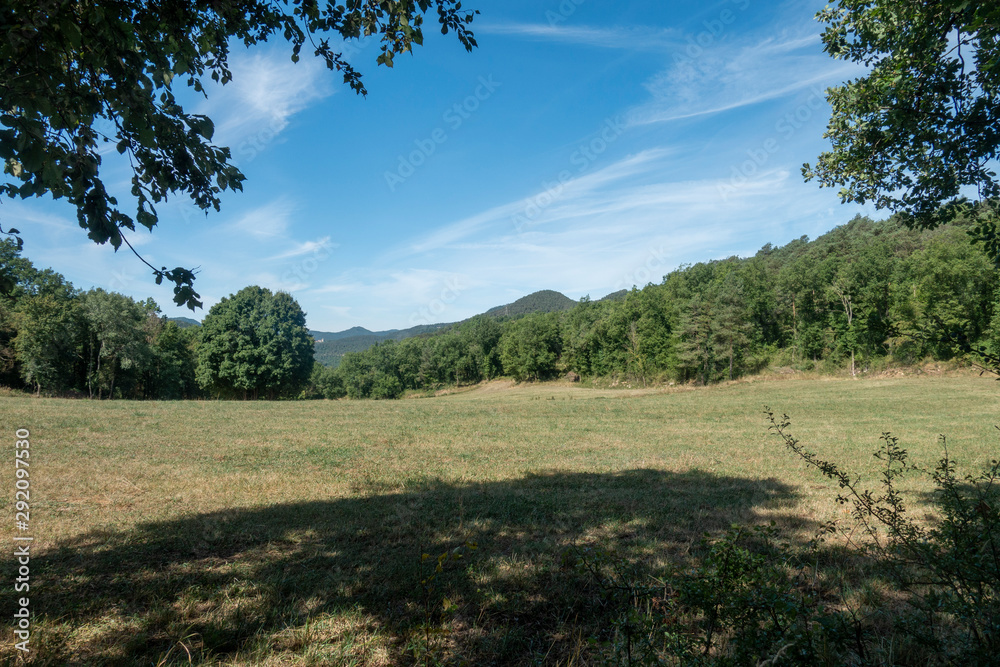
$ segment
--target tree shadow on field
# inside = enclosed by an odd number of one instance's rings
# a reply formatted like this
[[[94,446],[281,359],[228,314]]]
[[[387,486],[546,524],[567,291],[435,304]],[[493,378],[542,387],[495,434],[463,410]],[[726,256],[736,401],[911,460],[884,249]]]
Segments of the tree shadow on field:
[[[638,469],[615,473],[547,473],[514,480],[466,484],[432,481],[399,489],[361,489],[362,496],[202,514],[171,521],[142,524],[123,532],[90,532],[38,556],[37,574],[32,572],[33,611],[41,616],[35,659],[53,664],[150,665],[172,650],[170,660],[189,661],[180,641],[196,663],[207,660],[256,662],[268,654],[302,661],[305,654],[331,656],[344,649],[349,635],[332,627],[353,625],[353,643],[375,632],[388,647],[381,660],[396,663],[413,661],[409,649],[426,619],[421,579],[434,571],[438,555],[470,541],[479,547],[461,561],[448,561],[435,582],[432,621],[436,624],[444,595],[455,608],[446,620],[448,660],[485,664],[545,662],[564,649],[566,624],[595,633],[603,623],[590,580],[566,562],[567,549],[574,546],[602,546],[653,571],[666,560],[683,561],[703,534],[718,534],[734,523],[762,522],[761,511],[781,512],[808,529],[791,511],[797,499],[790,486],[775,480],[747,480],[694,470],[680,473]],[[5,609],[13,609],[15,596],[8,585],[0,594]],[[4,557],[2,571],[16,571],[15,560]],[[369,659],[363,651],[354,655],[361,663]],[[4,632],[11,636],[9,615]]]

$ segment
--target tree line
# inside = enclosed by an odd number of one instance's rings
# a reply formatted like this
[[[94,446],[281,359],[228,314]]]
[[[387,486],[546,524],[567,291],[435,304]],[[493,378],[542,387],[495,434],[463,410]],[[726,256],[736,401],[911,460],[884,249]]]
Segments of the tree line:
[[[276,398],[300,396],[313,368],[313,342],[305,327],[305,314],[290,295],[252,286],[226,298],[211,309],[200,326],[184,328],[162,316],[154,299],[139,300],[103,289],[79,290],[52,269],[39,270],[20,254],[17,243],[3,240],[0,244],[0,384],[29,389],[37,393],[84,396],[93,398],[180,399],[211,397],[240,398]]]
[[[317,369],[312,387],[328,396],[393,398],[408,390],[467,384],[504,376],[520,381],[551,379],[571,371],[586,377],[611,378],[639,385],[669,381],[702,384],[734,379],[776,365],[802,370],[865,372],[889,363],[912,364],[926,359],[947,360],[977,353],[1000,354],[997,268],[968,233],[974,223],[962,219],[932,231],[912,230],[896,218],[878,222],[860,216],[811,242],[805,236],[782,247],[764,246],[754,257],[717,260],[681,267],[654,284],[632,290],[619,299],[595,301],[585,298],[570,310],[507,319],[479,316],[437,334],[378,344],[366,351],[346,354],[337,370]]]
[[[215,304],[199,327],[182,328],[163,317],[153,299],[142,301],[100,289],[79,291],[54,270],[37,270],[12,241],[0,242],[0,383],[37,392],[140,399],[231,398],[397,398],[408,390],[429,390],[504,377],[525,381],[552,379],[571,371],[583,376],[642,385],[665,382],[708,384],[752,374],[769,365],[857,373],[895,363],[953,359],[975,353],[1000,354],[997,268],[967,233],[973,223],[962,221],[931,231],[912,230],[896,219],[878,222],[858,217],[811,242],[805,236],[782,247],[765,246],[752,257],[709,261],[681,267],[655,283],[600,302],[585,298],[568,310],[513,316],[484,314],[433,333],[379,343],[364,351],[346,354],[336,369],[317,364],[302,310],[290,295],[252,286]]]

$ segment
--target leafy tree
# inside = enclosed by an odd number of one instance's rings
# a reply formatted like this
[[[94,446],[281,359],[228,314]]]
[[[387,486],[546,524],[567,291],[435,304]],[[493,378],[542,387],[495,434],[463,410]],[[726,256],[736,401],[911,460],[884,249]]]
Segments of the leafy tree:
[[[732,380],[734,376],[734,368],[738,375],[748,347],[753,327],[747,316],[746,298],[742,282],[736,272],[731,270],[724,275],[719,285],[715,307],[711,313],[712,320],[711,331],[711,347],[716,350],[727,367],[726,380]]]
[[[443,33],[453,31],[468,51],[477,45],[468,27],[475,13],[462,9],[460,0],[360,0],[342,4],[315,0],[284,2],[219,0],[214,2],[115,0],[76,2],[15,0],[0,7],[0,155],[9,182],[0,183],[0,195],[23,198],[47,194],[65,199],[76,208],[79,222],[94,242],[131,247],[122,230],[135,230],[136,223],[151,230],[158,222],[157,205],[172,195],[188,196],[201,210],[219,209],[222,190],[241,190],[245,177],[231,162],[230,149],[213,145],[214,123],[207,117],[187,113],[174,95],[180,83],[204,95],[206,76],[225,85],[232,77],[228,64],[229,47],[240,42],[248,47],[279,35],[291,43],[291,59],[296,62],[307,42],[330,69],[343,73],[344,82],[361,95],[367,93],[358,73],[329,42],[378,35],[382,43],[377,63],[392,67],[394,57],[423,43],[423,16],[434,8]],[[134,214],[127,214],[101,178],[102,144],[110,143],[134,168],[130,191],[135,203]],[[192,270],[151,267],[158,283],[165,279],[175,284],[175,302],[200,307]]]
[[[904,275],[908,277],[908,287],[900,297],[900,311],[897,316],[902,320],[908,334],[924,342],[923,353],[946,359],[964,353],[980,341],[990,327],[991,307],[997,287],[997,277],[984,253],[974,246],[956,229],[937,235],[907,259]]]
[[[756,256],[739,263],[736,267],[737,273],[731,287],[738,287],[739,298],[746,310],[746,333],[748,337],[747,344],[751,344],[755,347],[762,347],[782,342],[782,336],[775,285],[777,270],[769,259],[770,251],[766,245]],[[726,262],[737,264],[734,257]]]
[[[6,378],[10,381],[22,380],[32,386],[36,392],[72,387],[75,381],[76,365],[80,358],[80,339],[83,327],[76,301],[77,290],[59,274],[48,269],[39,271],[21,253],[21,246],[8,238],[0,241],[0,273],[5,283],[0,305],[0,361]]]
[[[331,399],[342,398],[345,394],[341,373],[316,361],[313,366],[312,372],[307,386],[303,393],[303,398],[316,399],[322,398]]]
[[[17,332],[14,321],[14,316],[9,299],[0,296],[0,383],[10,384],[14,377],[16,355],[14,349],[13,342]]]
[[[148,363],[152,355],[144,326],[150,313],[145,304],[139,304],[129,297],[116,293],[110,293],[98,288],[85,293],[82,298],[82,312],[92,340],[90,346],[91,353],[88,366],[87,385],[92,398],[96,386],[98,399],[106,388],[108,398],[113,398],[116,378],[120,370],[128,370]]]
[[[495,318],[482,315],[478,315],[458,327],[459,334],[466,349],[462,359],[463,375],[466,382],[473,383],[486,379],[491,379],[501,375],[498,346],[502,333],[502,327]]]
[[[664,291],[651,285],[641,290],[634,288],[628,292],[623,301],[613,306],[606,322],[604,345],[617,343],[623,354],[615,359],[615,372],[623,372],[634,381],[646,384],[647,380],[659,370],[674,364],[673,311]]]
[[[808,320],[811,288],[809,272],[810,262],[803,252],[780,268],[775,285],[775,297],[778,307],[779,324],[782,339],[791,344],[793,360],[807,355],[803,348],[802,334],[804,330],[804,320]],[[792,243],[807,245],[806,236]]]
[[[147,398],[166,399],[196,398],[200,393],[196,378],[196,346],[199,327],[180,328],[176,323],[150,313],[146,320],[145,329],[150,342],[151,357],[144,370],[142,382],[142,395]]]
[[[222,300],[211,309],[202,323],[198,351],[197,380],[202,387],[224,395],[255,399],[261,397],[273,398],[298,394],[309,379],[313,366],[313,342],[305,326],[305,315],[295,300],[284,291],[273,294],[269,290],[256,286],[250,286]]]
[[[850,369],[852,377],[856,375],[855,355],[858,347],[858,327],[855,322],[855,299],[853,286],[847,278],[839,277],[830,286],[830,291],[833,297],[840,302],[843,309],[843,321],[836,327],[839,347],[844,351],[850,353]],[[837,317],[835,322],[841,319]]]
[[[802,172],[807,179],[816,178],[821,186],[843,186],[839,194],[844,202],[872,202],[878,207],[903,214],[908,224],[931,228],[953,218],[963,207],[963,189],[974,188],[980,201],[989,203],[1000,197],[995,166],[1000,140],[1000,6],[993,0],[932,0],[924,2],[900,2],[893,0],[840,0],[817,15],[827,26],[823,36],[826,51],[832,56],[866,65],[868,74],[827,91],[833,113],[825,136],[831,139],[833,149],[820,155],[815,166],[805,165]],[[986,244],[992,259],[1000,263],[1000,240],[993,220],[986,215],[973,233]]]
[[[399,357],[400,345],[395,341],[390,340],[377,344],[365,351],[346,354],[337,369],[337,374],[343,378],[343,388],[347,396],[352,399],[375,398],[380,399],[395,398],[402,394],[404,386],[399,377]]]
[[[13,342],[17,332],[14,321],[14,308],[18,286],[26,272],[35,271],[29,261],[20,256],[20,249],[14,241],[4,238],[0,243],[0,382],[11,385],[15,384],[19,379],[15,366],[16,357]]]
[[[425,339],[419,338],[411,338],[400,341],[397,351],[397,372],[404,389],[414,389],[421,385],[419,381],[421,364],[424,347],[426,343]]]
[[[519,319],[505,323],[504,331],[499,344],[500,358],[505,374],[512,376],[516,381],[547,379],[555,374],[561,343],[557,318],[552,314],[532,314]]]
[[[396,376],[385,372],[377,372],[373,377],[370,392],[370,397],[377,400],[391,399],[398,398],[403,392],[402,384]]]
[[[79,339],[82,327],[77,305],[73,297],[72,286],[67,283],[61,289],[44,291],[26,296],[19,300],[14,312],[14,325],[18,332],[13,341],[16,358],[20,368],[21,377],[39,394],[44,390],[53,390],[73,385],[74,365],[79,355]]]
[[[713,308],[710,295],[697,294],[688,303],[681,320],[680,334],[681,338],[679,349],[678,364],[682,379],[694,379],[706,385],[713,376],[716,359],[716,355],[713,344]]]

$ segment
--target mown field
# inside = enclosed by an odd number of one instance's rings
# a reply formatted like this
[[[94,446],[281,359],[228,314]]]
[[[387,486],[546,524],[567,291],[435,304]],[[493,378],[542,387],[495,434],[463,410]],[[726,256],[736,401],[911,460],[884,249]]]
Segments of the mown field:
[[[0,469],[0,503],[5,521],[0,609],[15,608],[13,548],[14,429],[31,430],[32,608],[36,615],[31,641],[33,664],[128,665],[174,664],[277,665],[449,663],[486,664],[587,664],[606,623],[582,573],[566,564],[571,547],[603,546],[653,572],[688,558],[699,538],[738,523],[775,522],[792,541],[806,542],[822,521],[844,515],[834,486],[791,455],[767,428],[763,405],[792,417],[792,431],[809,449],[873,479],[877,463],[870,455],[883,431],[894,432],[916,461],[931,467],[942,452],[939,434],[946,434],[949,452],[964,469],[979,468],[999,452],[1000,394],[997,383],[973,375],[856,380],[758,380],[700,389],[604,390],[557,384],[510,387],[494,385],[448,396],[385,402],[118,402],[0,397],[6,463]],[[429,593],[420,582],[433,572],[436,556],[470,541],[479,547],[444,565]],[[11,615],[4,613],[0,662],[13,662]],[[913,511],[920,514],[925,486],[916,484]]]

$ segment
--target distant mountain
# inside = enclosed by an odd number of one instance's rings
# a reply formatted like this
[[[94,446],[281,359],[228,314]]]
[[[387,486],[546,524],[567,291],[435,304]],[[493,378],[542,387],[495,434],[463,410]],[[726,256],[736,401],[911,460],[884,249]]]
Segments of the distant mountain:
[[[576,306],[577,302],[556,291],[550,290],[542,290],[523,297],[512,303],[490,309],[484,314],[496,317],[517,317],[533,313],[544,313],[568,310]]]
[[[611,293],[605,296],[597,301],[620,301],[625,299],[628,294],[628,290],[623,289],[618,291]]]
[[[340,332],[309,331],[315,340],[315,359],[324,365],[336,367],[345,353],[363,351],[378,343],[388,340],[401,340],[412,337],[435,332],[452,326],[456,323],[442,323],[440,324],[420,325],[408,329],[373,332],[361,327],[356,327]],[[532,313],[540,313],[567,310],[575,306],[577,302],[556,291],[543,290],[521,298],[510,304],[495,307],[486,311],[485,315],[496,317],[519,317]]]
[[[449,323],[440,324],[420,325],[404,330],[392,330],[377,332],[372,332],[361,327],[356,327],[340,332],[333,332],[309,331],[315,341],[315,359],[324,365],[336,367],[345,353],[363,351],[380,342],[388,340],[399,340],[437,331],[453,325]]]
[[[174,322],[177,324],[179,328],[186,328],[194,326],[200,326],[200,322],[190,318],[184,317],[171,317],[166,320]]]
[[[326,332],[311,330],[308,333],[317,341],[324,340],[329,341],[358,336],[371,336],[376,334],[362,327],[355,327],[341,332]]]

